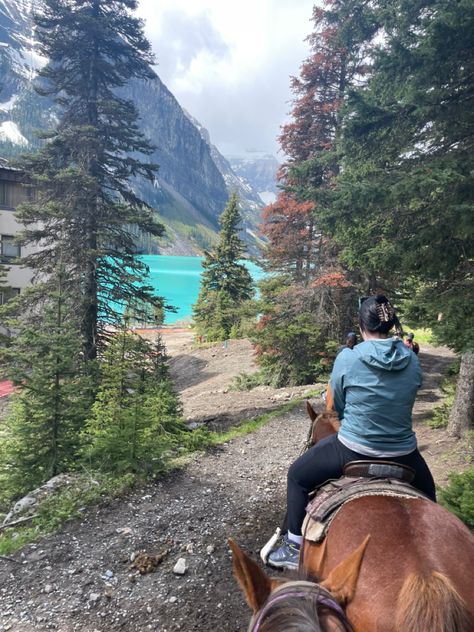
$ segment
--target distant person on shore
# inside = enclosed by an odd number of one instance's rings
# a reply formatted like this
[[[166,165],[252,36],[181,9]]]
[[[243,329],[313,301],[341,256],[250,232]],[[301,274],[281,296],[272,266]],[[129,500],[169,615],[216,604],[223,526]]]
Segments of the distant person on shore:
[[[405,346],[406,346],[411,349],[414,353],[418,355],[420,349],[418,343],[414,341],[414,333],[410,333],[406,336],[406,340],[404,342]]]
[[[358,341],[357,336],[355,332],[349,332],[346,337],[345,344],[341,346],[338,350],[337,355],[343,350],[347,348],[351,350],[354,348]]]

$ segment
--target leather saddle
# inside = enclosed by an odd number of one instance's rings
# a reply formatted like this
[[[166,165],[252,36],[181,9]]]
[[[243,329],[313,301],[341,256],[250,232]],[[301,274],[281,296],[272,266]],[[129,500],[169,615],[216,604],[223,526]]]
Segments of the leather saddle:
[[[317,489],[313,497],[306,508],[306,516],[303,526],[303,534],[306,539],[317,542],[322,540],[325,536],[332,520],[344,503],[365,496],[377,495],[388,496],[398,496],[406,498],[423,499],[427,498],[423,493],[410,485],[415,475],[413,468],[390,461],[379,461],[361,460],[347,463],[345,467],[341,478],[329,481]]]
[[[416,473],[412,467],[404,465],[387,460],[356,460],[346,464],[343,469],[343,475],[351,477],[384,478],[396,479],[408,483],[412,482]]]

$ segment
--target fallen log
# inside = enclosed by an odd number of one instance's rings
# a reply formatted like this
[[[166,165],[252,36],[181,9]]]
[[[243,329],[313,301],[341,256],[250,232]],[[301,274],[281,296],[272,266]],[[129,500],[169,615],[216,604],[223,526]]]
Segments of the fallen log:
[[[30,516],[23,517],[15,521],[9,522],[5,524],[0,525],[0,532],[6,529],[11,527],[16,526],[25,522],[30,521],[39,516],[37,515],[39,514],[34,514]]]

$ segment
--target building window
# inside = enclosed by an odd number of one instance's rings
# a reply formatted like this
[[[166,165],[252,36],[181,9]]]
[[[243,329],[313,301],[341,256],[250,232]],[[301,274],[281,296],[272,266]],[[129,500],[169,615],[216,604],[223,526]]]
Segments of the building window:
[[[21,203],[27,201],[35,201],[35,192],[34,188],[17,181],[0,180],[0,207],[10,209],[14,209]]]
[[[0,292],[0,305],[4,305],[7,301],[16,296],[20,294],[20,288],[7,288],[1,291]]]
[[[0,206],[11,208],[15,207],[14,206],[14,193],[15,187],[14,183],[7,181],[0,181]]]
[[[16,242],[14,236],[10,235],[1,235],[0,246],[0,253],[2,262],[10,262],[16,258],[21,257],[21,248],[20,244]]]

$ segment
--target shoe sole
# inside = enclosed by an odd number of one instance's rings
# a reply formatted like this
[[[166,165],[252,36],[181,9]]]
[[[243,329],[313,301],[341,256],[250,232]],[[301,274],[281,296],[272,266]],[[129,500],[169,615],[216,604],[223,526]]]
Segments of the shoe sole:
[[[299,564],[300,563],[293,563],[286,561],[275,561],[268,559],[268,560],[267,564],[276,568],[284,568],[288,570],[298,570]]]

